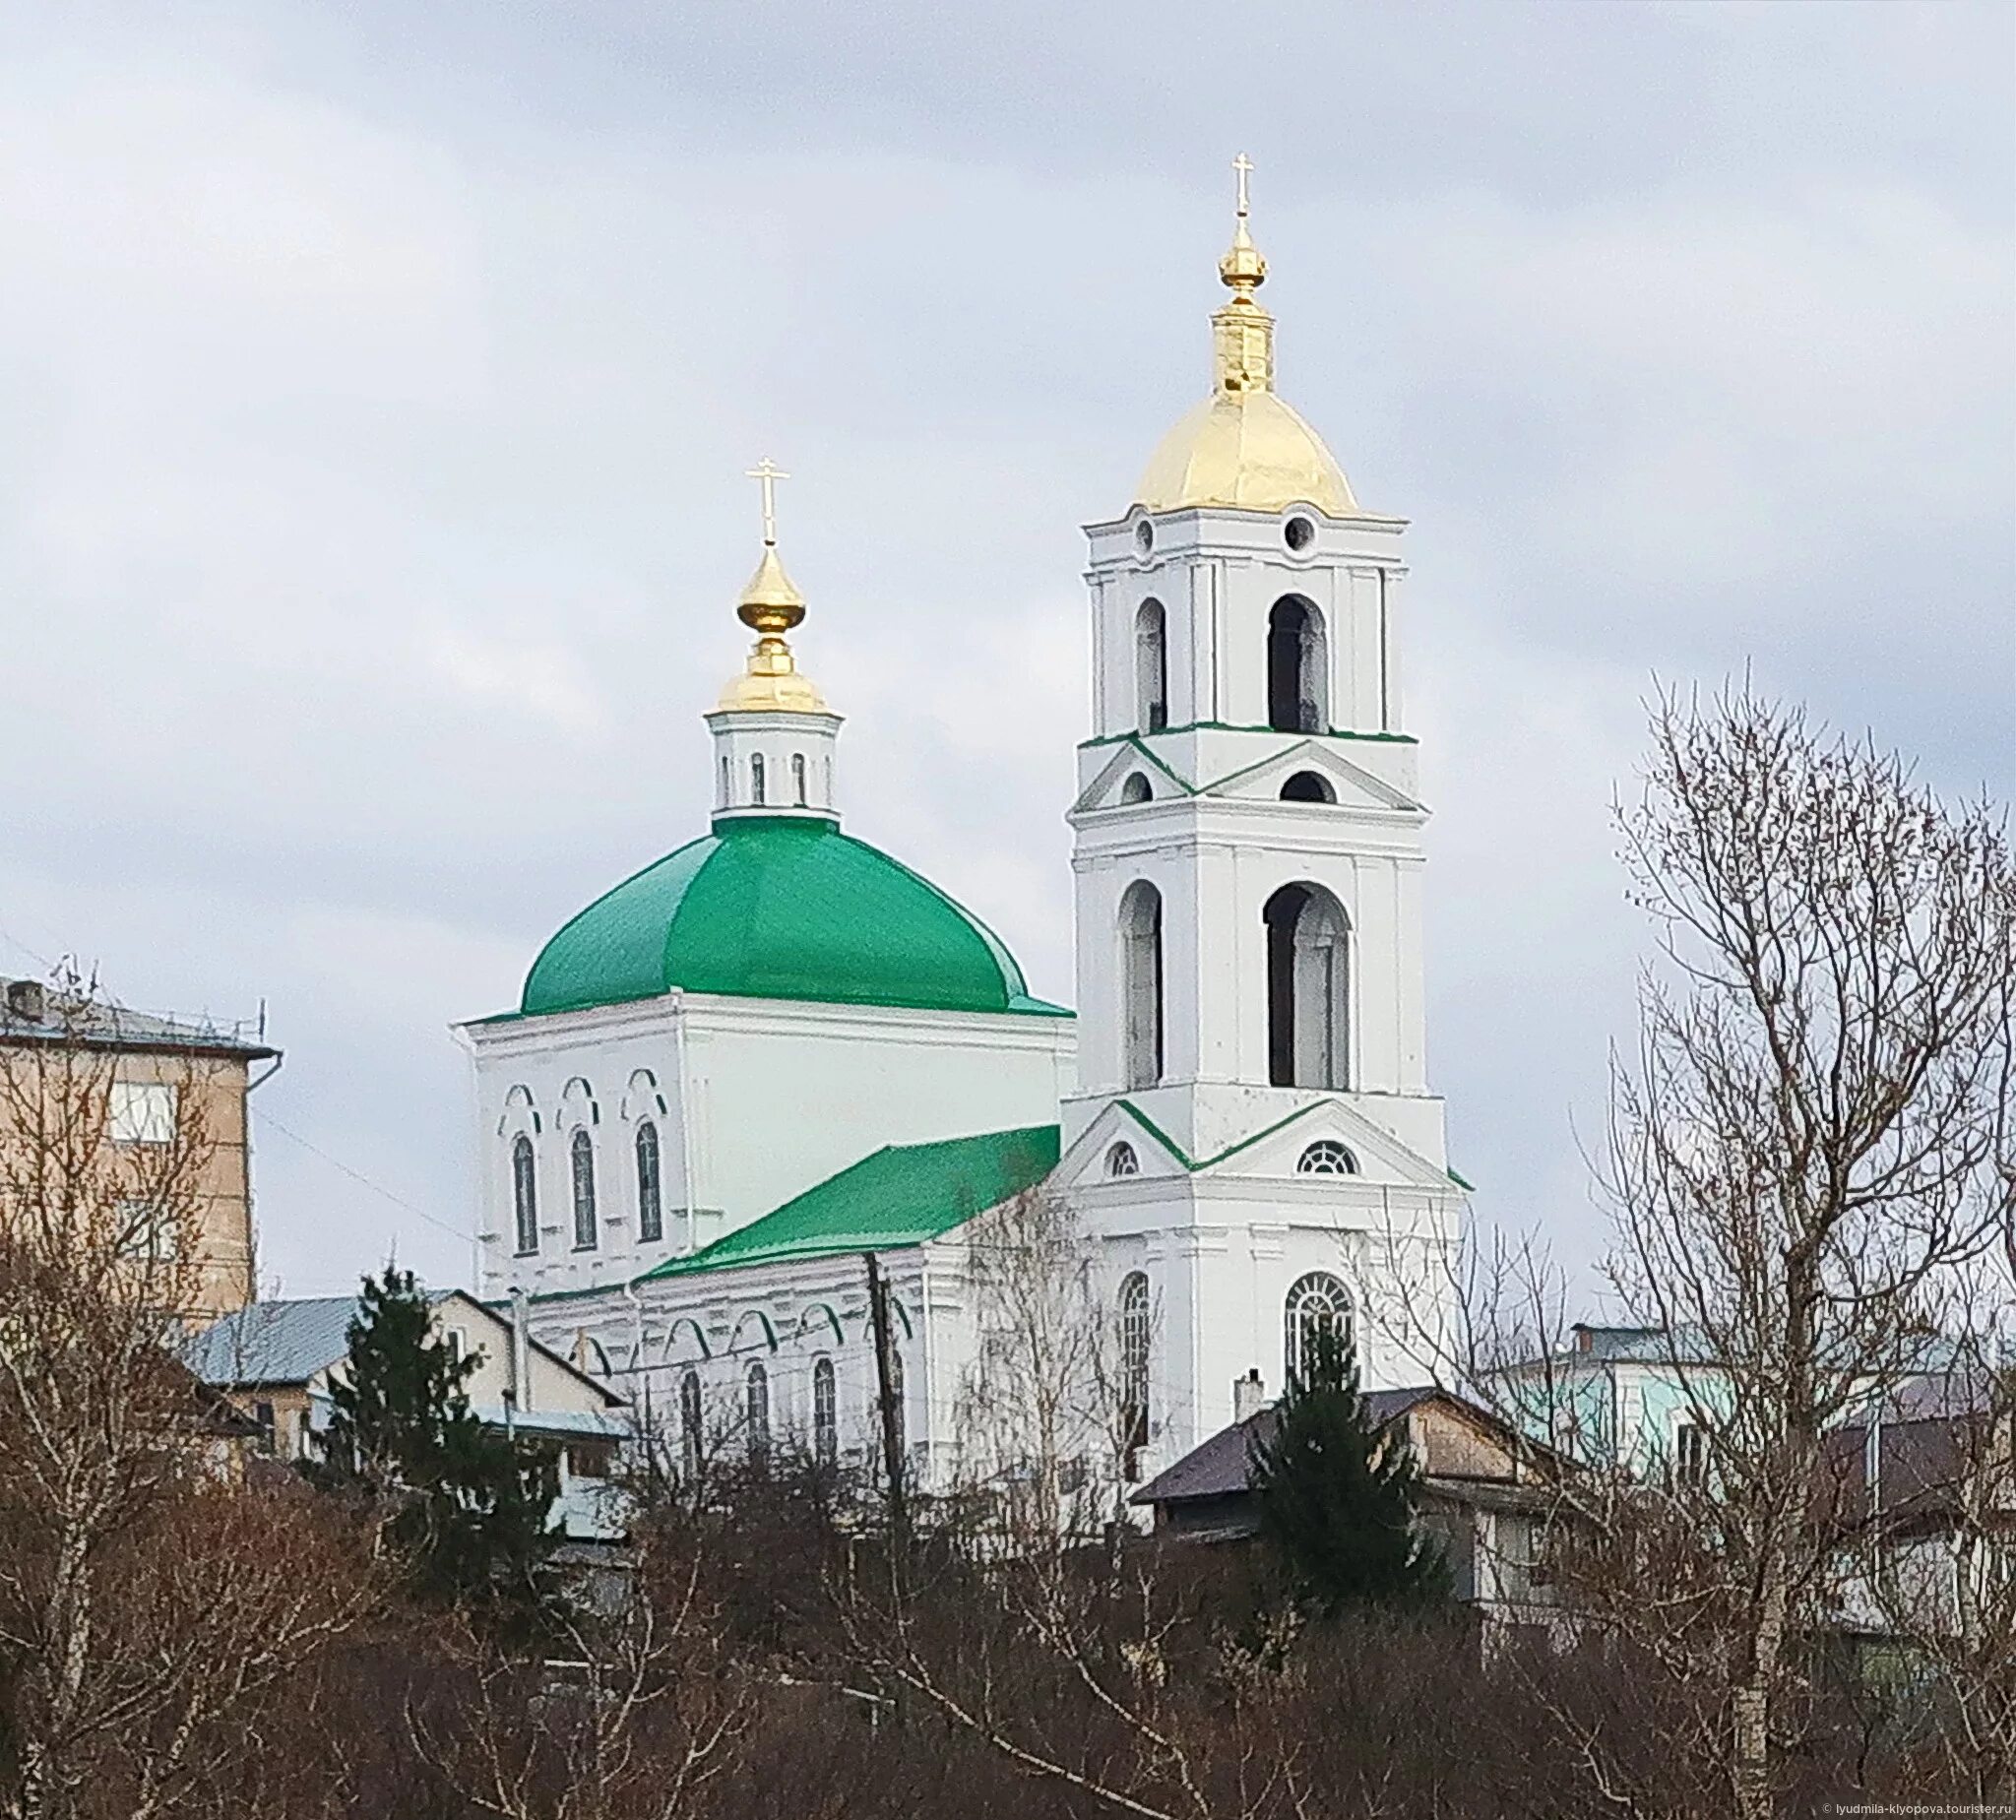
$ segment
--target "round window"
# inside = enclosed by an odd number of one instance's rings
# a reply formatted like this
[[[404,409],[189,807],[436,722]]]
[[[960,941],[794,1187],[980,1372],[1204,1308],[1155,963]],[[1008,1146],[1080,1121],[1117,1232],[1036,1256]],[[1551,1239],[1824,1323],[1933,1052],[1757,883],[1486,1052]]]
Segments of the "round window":
[[[1313,523],[1305,517],[1297,516],[1287,521],[1284,530],[1285,541],[1291,550],[1299,552],[1308,548],[1313,541],[1315,533]]]
[[[1154,529],[1151,523],[1145,518],[1137,523],[1135,534],[1138,548],[1141,554],[1146,555],[1152,551],[1154,544]]]

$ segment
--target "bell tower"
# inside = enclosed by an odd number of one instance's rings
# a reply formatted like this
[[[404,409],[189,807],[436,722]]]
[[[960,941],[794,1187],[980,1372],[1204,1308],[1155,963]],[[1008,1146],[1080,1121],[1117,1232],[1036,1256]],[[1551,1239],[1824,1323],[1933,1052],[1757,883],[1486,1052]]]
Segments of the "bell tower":
[[[1374,1253],[1406,1251],[1419,1262],[1454,1233],[1461,1192],[1446,1170],[1442,1108],[1426,1081],[1420,918],[1425,822],[1399,681],[1404,521],[1363,509],[1322,438],[1275,392],[1274,319],[1256,298],[1268,269],[1249,232],[1246,159],[1240,157],[1234,237],[1219,268],[1229,296],[1212,315],[1214,388],[1156,450],[1124,517],[1089,526],[1094,730],[1080,749],[1073,845],[1080,1044],[1077,1092],[1064,1108],[1067,1178],[1090,1225],[1148,1274],[1158,1299],[1167,1381],[1149,1458],[1166,1461],[1230,1419],[1232,1380],[1257,1368],[1271,1395],[1294,1364],[1286,1305],[1295,1281],[1315,1275],[1354,1332],[1367,1385],[1418,1381],[1423,1373],[1398,1339],[1425,1311]]]

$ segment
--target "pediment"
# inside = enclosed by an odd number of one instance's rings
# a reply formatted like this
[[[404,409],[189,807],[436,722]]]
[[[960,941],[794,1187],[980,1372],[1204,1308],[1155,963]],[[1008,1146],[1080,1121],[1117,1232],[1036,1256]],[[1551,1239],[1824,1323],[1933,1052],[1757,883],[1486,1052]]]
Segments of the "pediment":
[[[1166,1136],[1146,1121],[1125,1101],[1108,1102],[1062,1156],[1050,1178],[1058,1187],[1067,1190],[1129,1177],[1112,1173],[1112,1156],[1115,1146],[1125,1144],[1135,1161],[1134,1178],[1179,1177],[1188,1172],[1188,1161]]]
[[[1073,814],[1118,807],[1128,800],[1124,793],[1129,779],[1139,775],[1150,792],[1148,800],[1187,796],[1195,793],[1141,742],[1131,736],[1118,746],[1073,804]]]
[[[1255,764],[1203,786],[1197,793],[1204,796],[1245,800],[1281,800],[1283,786],[1296,775],[1311,774],[1329,787],[1337,806],[1383,812],[1425,813],[1424,805],[1365,768],[1352,762],[1328,743],[1306,738]]]
[[[1313,1185],[1326,1182],[1451,1191],[1456,1187],[1447,1173],[1342,1098],[1316,1101],[1198,1165],[1200,1173],[1294,1180]],[[1333,1167],[1313,1173],[1302,1170],[1302,1160],[1317,1146],[1344,1154],[1326,1158]]]

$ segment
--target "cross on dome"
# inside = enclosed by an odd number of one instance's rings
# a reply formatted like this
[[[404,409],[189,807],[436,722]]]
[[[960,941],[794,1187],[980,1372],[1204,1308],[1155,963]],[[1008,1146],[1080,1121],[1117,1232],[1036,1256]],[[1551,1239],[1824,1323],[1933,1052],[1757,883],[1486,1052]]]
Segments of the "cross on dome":
[[[775,488],[778,481],[789,478],[789,474],[777,467],[770,457],[764,456],[758,465],[745,472],[745,476],[757,480],[760,486],[762,503],[763,541],[770,546],[775,546],[777,540],[776,533]]]

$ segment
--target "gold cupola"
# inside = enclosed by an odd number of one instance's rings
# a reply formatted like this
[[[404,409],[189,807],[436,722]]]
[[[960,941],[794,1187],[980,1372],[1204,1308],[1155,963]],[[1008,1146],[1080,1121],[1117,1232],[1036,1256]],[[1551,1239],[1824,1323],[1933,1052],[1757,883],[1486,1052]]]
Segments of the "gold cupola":
[[[736,615],[758,635],[742,673],[730,680],[720,698],[717,713],[779,713],[823,714],[830,712],[818,688],[799,671],[786,635],[803,621],[806,602],[785,571],[776,547],[775,481],[788,477],[767,458],[748,473],[760,482],[763,499],[764,554],[740,597]]]
[[[1252,165],[1242,153],[1233,162],[1237,185],[1235,228],[1231,246],[1220,263],[1220,278],[1232,294],[1212,316],[1215,376],[1212,396],[1178,422],[1155,452],[1136,490],[1136,503],[1154,512],[1205,506],[1275,512],[1304,502],[1333,517],[1355,517],[1360,511],[1342,470],[1317,433],[1274,390],[1274,319],[1255,296],[1268,268],[1249,232],[1247,179]]]

